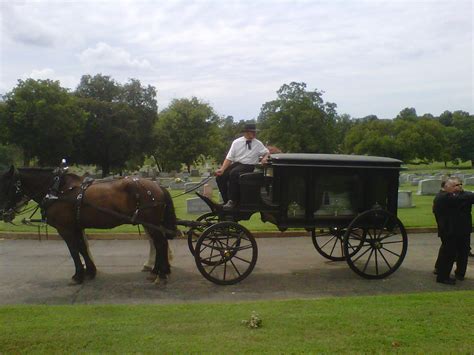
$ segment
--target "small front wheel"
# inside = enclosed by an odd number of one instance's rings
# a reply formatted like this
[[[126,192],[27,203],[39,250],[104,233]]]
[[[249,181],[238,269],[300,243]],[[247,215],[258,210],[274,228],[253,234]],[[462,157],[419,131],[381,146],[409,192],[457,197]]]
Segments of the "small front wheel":
[[[255,266],[258,255],[258,251],[256,241],[250,232],[244,227],[234,222],[220,222],[212,225],[203,232],[196,243],[195,250],[195,261],[198,269],[205,278],[214,283],[221,285],[228,285],[237,283],[243,280],[251,273]]]

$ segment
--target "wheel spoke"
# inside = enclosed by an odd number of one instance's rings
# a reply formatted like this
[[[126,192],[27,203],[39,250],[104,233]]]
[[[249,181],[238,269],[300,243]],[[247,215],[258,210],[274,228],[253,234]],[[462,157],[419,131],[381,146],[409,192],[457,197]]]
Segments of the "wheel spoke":
[[[335,238],[337,237],[333,236],[331,236],[333,237],[329,239],[325,244],[321,246],[321,250],[322,249]]]
[[[390,264],[387,260],[384,255],[381,251],[380,249],[379,252],[381,256],[387,265],[389,269],[393,269],[392,268]]]
[[[332,247],[330,254],[332,257],[335,248],[337,244],[338,240],[337,236],[333,246]]]
[[[385,247],[382,246],[382,250],[383,249],[392,254],[398,257],[402,256],[400,254],[396,254],[396,253],[390,250],[385,248]]]
[[[376,275],[379,275],[378,265],[377,250],[375,247],[374,251],[375,251],[374,255],[375,253],[375,263]]]
[[[226,280],[227,262],[227,260],[225,260],[224,263],[224,269],[223,276],[223,280]]]
[[[369,248],[367,249],[355,259],[353,260],[353,264],[354,263],[358,260],[370,250],[371,250],[371,246],[372,245],[368,244]]]
[[[371,248],[371,252],[367,260],[363,269],[363,272],[365,272],[369,263],[370,260],[374,251],[374,248]]]
[[[243,262],[250,264],[251,262],[252,261],[246,260],[236,255],[233,256],[233,257]]]
[[[232,260],[231,258],[230,260],[229,260],[232,265],[239,276],[240,278],[241,274],[236,266]]]
[[[396,241],[386,242],[382,243],[382,245],[391,244],[396,244],[403,243],[403,240],[399,240],[401,241]]]

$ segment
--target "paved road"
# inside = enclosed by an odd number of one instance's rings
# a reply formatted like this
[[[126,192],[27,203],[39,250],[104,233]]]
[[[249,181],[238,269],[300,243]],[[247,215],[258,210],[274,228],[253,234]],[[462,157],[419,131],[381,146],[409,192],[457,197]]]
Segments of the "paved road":
[[[147,254],[147,240],[90,240],[90,247],[99,271],[96,279],[87,281],[82,285],[70,285],[70,277],[73,273],[73,264],[64,242],[56,240],[45,241],[25,240],[0,240],[0,304],[99,304],[122,303],[131,304],[239,301],[269,299],[314,298],[337,296],[391,294],[415,292],[433,292],[449,290],[474,290],[474,259],[470,258],[471,264],[468,268],[466,280],[454,286],[437,284],[432,273],[433,265],[439,244],[438,238],[433,234],[414,234],[409,237],[408,253],[401,268],[388,278],[381,280],[366,280],[355,274],[345,262],[330,262],[319,255],[312,246],[311,239],[307,237],[257,239],[259,254],[257,265],[249,277],[237,285],[227,286],[214,285],[202,277],[195,265],[185,240],[171,240],[174,257],[171,280],[164,286],[157,286],[146,280],[147,273],[140,272],[141,266]]]

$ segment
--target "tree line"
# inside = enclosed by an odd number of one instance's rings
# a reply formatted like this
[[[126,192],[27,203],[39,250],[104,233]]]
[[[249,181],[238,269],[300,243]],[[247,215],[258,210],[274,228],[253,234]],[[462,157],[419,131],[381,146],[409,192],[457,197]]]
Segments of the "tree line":
[[[121,84],[108,75],[83,75],[75,91],[63,88],[58,81],[29,79],[19,80],[17,85],[0,100],[0,167],[16,162],[23,165],[56,166],[63,156],[71,163],[98,165],[102,170],[103,176],[140,167],[146,157],[152,157],[160,171],[178,170],[184,164],[189,171],[193,165],[208,159],[222,161],[232,140],[238,136],[245,122],[235,122],[232,116],[219,116],[210,104],[196,97],[175,99],[164,109],[158,110],[156,87],[143,85],[136,78]],[[415,108],[405,108],[393,119],[380,119],[375,115],[359,118],[337,113],[337,104],[323,101],[323,92],[317,89],[309,90],[305,83],[292,82],[281,86],[274,100],[264,103],[256,120],[259,128],[259,139],[286,152],[363,154],[393,157],[404,161],[445,162],[474,161],[474,116],[464,111],[445,111],[438,118],[428,113],[418,117]]]

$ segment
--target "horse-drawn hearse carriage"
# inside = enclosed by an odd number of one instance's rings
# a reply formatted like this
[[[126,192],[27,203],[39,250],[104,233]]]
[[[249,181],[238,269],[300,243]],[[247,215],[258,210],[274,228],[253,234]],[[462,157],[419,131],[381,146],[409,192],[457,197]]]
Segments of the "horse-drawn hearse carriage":
[[[310,232],[315,249],[328,260],[346,261],[351,269],[363,277],[371,279],[383,278],[398,270],[407,252],[407,235],[403,225],[397,217],[398,179],[402,161],[381,157],[323,154],[273,154],[266,165],[258,166],[254,172],[242,174],[239,181],[241,197],[238,209],[227,210],[209,198],[198,194],[212,210],[193,221],[177,220],[169,191],[152,181],[131,177],[110,181],[91,181],[73,174],[59,174],[53,169],[12,169],[0,176],[0,218],[11,222],[29,200],[37,201],[48,224],[56,228],[67,244],[75,265],[74,282],[81,283],[86,276],[95,277],[96,269],[88,250],[84,228],[110,228],[122,224],[143,224],[156,249],[156,256],[153,271],[163,281],[170,272],[168,257],[168,237],[175,234],[177,225],[186,226],[189,247],[194,256],[198,269],[205,278],[217,284],[234,284],[246,278],[254,269],[258,254],[257,243],[251,232],[237,222],[248,219],[255,213],[260,213],[262,221],[275,224],[281,232],[293,227]],[[55,199],[48,199],[56,180],[58,190]],[[85,270],[81,261],[81,255],[85,263]]]
[[[363,277],[371,279],[383,278],[398,270],[407,252],[407,235],[403,225],[397,216],[398,179],[402,161],[390,158],[366,156],[322,154],[277,154],[271,156],[267,164],[240,176],[241,203],[238,209],[228,211],[206,197],[199,195],[209,206],[212,211],[197,218],[198,225],[191,227],[188,233],[188,242],[199,270],[205,278],[217,284],[234,284],[246,278],[252,271],[256,263],[258,254],[257,244],[251,232],[237,222],[247,220],[256,212],[260,212],[262,221],[274,223],[281,232],[289,228],[302,228],[310,233],[315,248],[325,258],[335,261],[346,261],[351,269]]]

